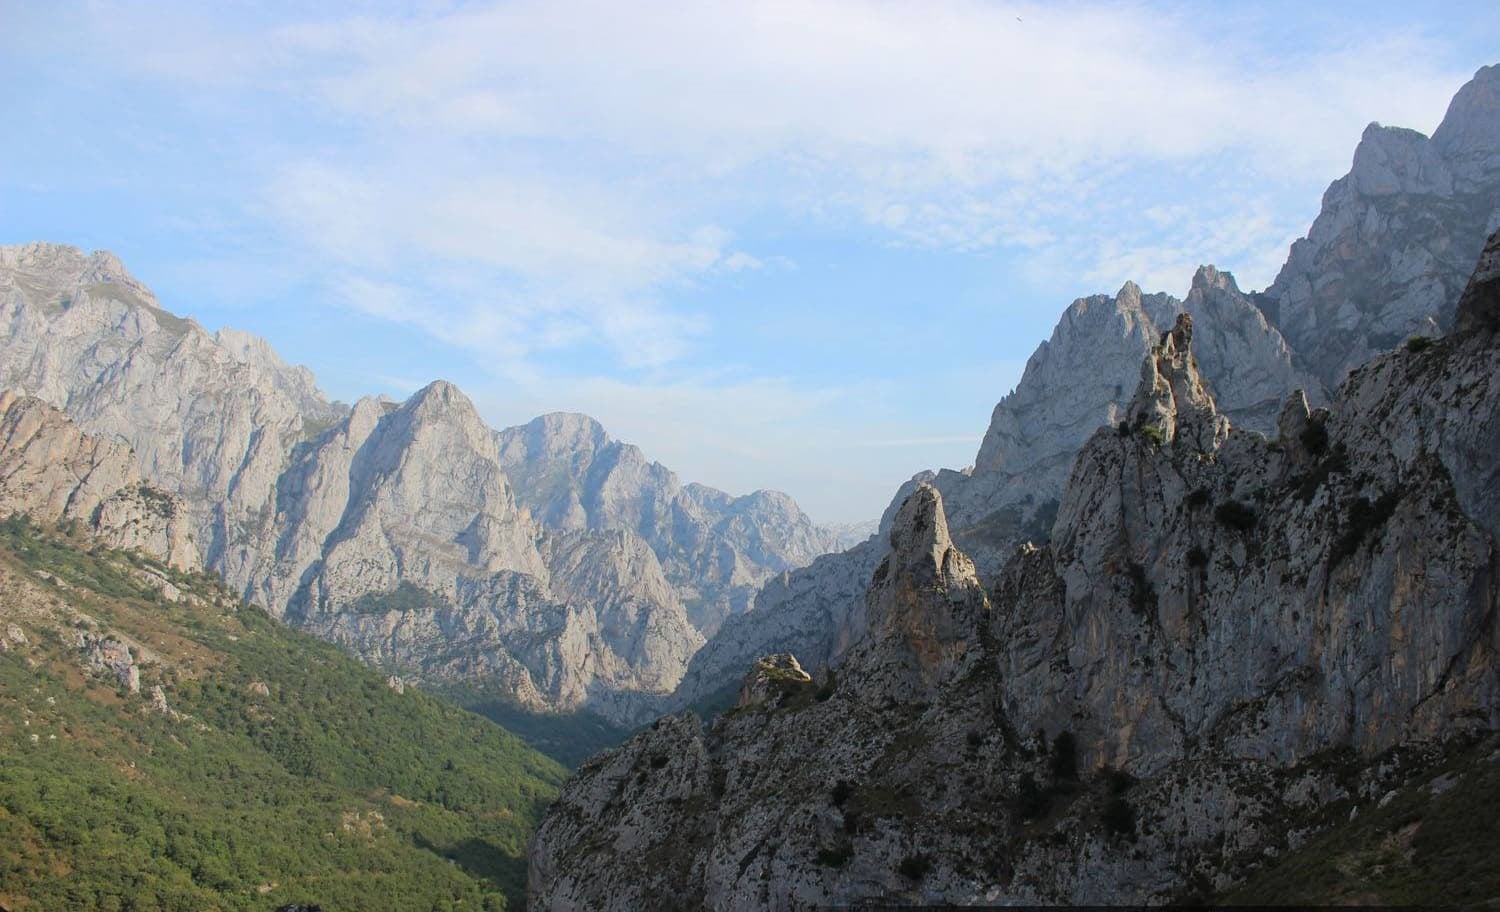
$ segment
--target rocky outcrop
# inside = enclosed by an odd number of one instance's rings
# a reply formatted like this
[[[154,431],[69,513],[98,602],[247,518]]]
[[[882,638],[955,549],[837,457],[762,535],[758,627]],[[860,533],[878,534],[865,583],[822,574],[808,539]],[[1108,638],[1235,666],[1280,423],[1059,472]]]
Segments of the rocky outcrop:
[[[80,648],[87,667],[94,671],[106,673],[114,677],[119,685],[131,693],[140,693],[140,672],[129,645],[115,639],[87,634],[81,634]]]
[[[611,439],[597,422],[582,414],[554,413],[497,433],[503,467],[514,484],[518,501],[546,527],[567,530],[626,530],[648,543],[696,628],[709,636],[730,616],[748,610],[756,592],[770,577],[811,562],[816,556],[839,549],[837,536],[813,523],[787,495],[765,490],[737,498],[704,485],[682,484],[674,473],[658,463],[648,461],[637,447]]]
[[[83,434],[64,414],[40,400],[0,391],[0,515],[23,513],[40,522],[72,521],[106,547],[141,551],[179,569],[195,569],[199,564],[180,499],[142,483],[136,471],[133,455],[124,442]]]
[[[1236,428],[1220,413],[1192,354],[1196,321],[1185,316],[1149,350],[1123,424],[1096,430],[1075,461],[1049,544],[1018,548],[987,599],[943,527],[943,499],[934,487],[919,484],[893,517],[886,559],[870,580],[867,634],[849,650],[830,687],[803,686],[775,700],[750,700],[707,726],[691,715],[672,718],[582,768],[539,828],[532,854],[531,907],[781,909],[862,904],[1150,903],[1207,896],[1434,765],[1447,743],[1500,728],[1499,487],[1493,454],[1500,428],[1500,348],[1492,331],[1474,328],[1381,356],[1354,373],[1322,411],[1296,393],[1278,414],[1286,434],[1275,440]]]
[[[989,602],[972,562],[951,540],[940,494],[935,487],[922,484],[906,499],[891,525],[888,554],[876,569],[866,597],[867,632],[857,647],[861,650],[856,663],[861,672],[861,688],[881,693],[886,700],[909,702],[927,699],[964,669],[978,645],[978,631],[988,619]]]
[[[759,658],[742,682],[735,707],[742,708],[761,705],[780,700],[813,683],[811,676],[804,671],[795,657],[789,654],[778,654]]]

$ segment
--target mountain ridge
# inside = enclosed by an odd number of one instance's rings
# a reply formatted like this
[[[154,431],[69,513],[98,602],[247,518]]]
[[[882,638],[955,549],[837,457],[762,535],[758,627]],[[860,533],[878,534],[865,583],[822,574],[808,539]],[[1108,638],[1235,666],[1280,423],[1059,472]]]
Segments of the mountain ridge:
[[[1121,424],[1097,428],[1073,464],[1048,544],[1022,544],[988,591],[951,537],[939,487],[918,482],[889,523],[881,562],[867,581],[864,630],[835,669],[811,678],[784,652],[751,668],[738,705],[707,725],[691,713],[669,717],[582,767],[544,818],[530,852],[529,908],[785,909],[848,904],[1150,904],[1208,898],[1232,890],[1270,860],[1292,854],[1342,815],[1350,820],[1424,784],[1453,757],[1484,778],[1500,720],[1500,596],[1496,446],[1500,444],[1500,290],[1500,233],[1495,234],[1458,305],[1454,333],[1380,355],[1351,374],[1317,410],[1298,391],[1285,402],[1274,439],[1238,428],[1220,412],[1194,355],[1196,319],[1183,313],[1149,350]]]

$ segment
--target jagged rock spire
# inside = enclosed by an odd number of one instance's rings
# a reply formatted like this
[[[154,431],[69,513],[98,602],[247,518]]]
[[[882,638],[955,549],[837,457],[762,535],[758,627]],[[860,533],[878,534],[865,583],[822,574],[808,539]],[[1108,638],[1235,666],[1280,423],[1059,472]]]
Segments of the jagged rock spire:
[[[1173,329],[1165,334],[1142,364],[1141,380],[1127,414],[1131,429],[1156,434],[1162,442],[1189,447],[1205,452],[1216,450],[1228,435],[1229,421],[1219,414],[1212,396],[1204,385],[1191,352],[1193,318],[1185,312],[1179,316]]]
[[[906,498],[892,523],[889,535],[890,552],[875,572],[866,600],[870,629],[867,662],[890,673],[890,687],[881,687],[889,696],[915,696],[936,688],[959,668],[977,640],[978,621],[988,609],[988,599],[970,558],[952,544],[940,492],[933,486],[923,482]]]

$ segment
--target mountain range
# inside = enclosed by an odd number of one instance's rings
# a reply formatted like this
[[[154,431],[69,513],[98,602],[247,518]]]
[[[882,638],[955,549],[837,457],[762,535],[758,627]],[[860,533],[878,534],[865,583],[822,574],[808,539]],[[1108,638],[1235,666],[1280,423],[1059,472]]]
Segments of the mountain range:
[[[228,328],[209,334],[191,320],[171,315],[111,254],[43,244],[0,249],[0,388],[59,407],[82,430],[112,442],[113,459],[183,502],[171,530],[181,538],[179,560],[212,569],[245,598],[279,618],[329,639],[385,670],[434,684],[459,682],[534,710],[592,709],[619,721],[638,720],[651,711],[645,698],[671,693],[690,657],[727,616],[746,610],[762,582],[837,546],[836,535],[816,525],[785,495],[764,491],[737,498],[678,478],[583,415],[549,414],[523,427],[493,432],[458,388],[437,380],[402,403],[368,396],[351,407],[325,399],[307,369],[286,365],[263,340]]]

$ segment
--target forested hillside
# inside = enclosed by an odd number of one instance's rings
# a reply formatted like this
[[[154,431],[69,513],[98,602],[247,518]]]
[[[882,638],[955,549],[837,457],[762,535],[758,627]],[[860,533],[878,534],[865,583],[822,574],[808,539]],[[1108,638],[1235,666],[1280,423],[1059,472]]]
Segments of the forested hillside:
[[[137,553],[104,550],[79,537],[14,516],[0,524],[0,842],[0,904],[9,909],[269,910],[289,902],[317,903],[328,909],[499,909],[517,903],[524,887],[526,838],[564,776],[563,769],[497,726],[381,676],[327,644],[287,628],[235,599],[212,576],[179,572]]]

